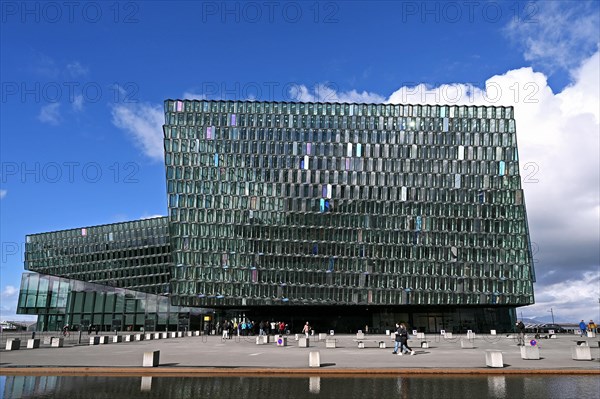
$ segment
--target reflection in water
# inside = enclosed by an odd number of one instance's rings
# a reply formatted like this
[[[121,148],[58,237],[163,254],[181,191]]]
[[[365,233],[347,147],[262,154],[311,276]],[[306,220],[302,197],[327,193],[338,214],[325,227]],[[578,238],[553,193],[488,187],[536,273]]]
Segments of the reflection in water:
[[[288,377],[142,377],[140,386],[140,377],[67,377],[45,376],[0,376],[0,396],[6,398],[84,398],[89,399],[108,398],[135,398],[187,399],[207,397],[212,399],[250,397],[321,398],[403,398],[427,397],[451,399],[455,398],[468,399],[516,397],[521,398],[562,399],[576,397],[597,398],[600,391],[600,380],[595,376],[512,376],[413,376],[370,378]]]
[[[150,376],[145,376],[141,377],[141,386],[140,391],[151,391],[152,381],[152,377]]]
[[[487,378],[488,384],[488,398],[506,398],[506,381],[505,376],[490,376]]]
[[[318,377],[309,377],[309,392],[315,394],[321,393],[320,392],[320,377],[316,376]]]

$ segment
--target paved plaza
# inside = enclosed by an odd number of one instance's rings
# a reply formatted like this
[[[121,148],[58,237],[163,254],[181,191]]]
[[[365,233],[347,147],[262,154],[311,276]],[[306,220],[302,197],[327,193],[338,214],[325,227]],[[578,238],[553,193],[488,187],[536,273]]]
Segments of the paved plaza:
[[[63,347],[54,347],[43,343],[44,335],[38,335],[42,342],[39,348],[27,349],[27,336],[21,334],[21,349],[8,351],[4,349],[8,335],[4,333],[0,355],[0,375],[23,374],[92,374],[99,373],[138,374],[257,373],[287,374],[292,373],[345,374],[359,373],[372,374],[421,373],[562,373],[571,374],[600,373],[600,351],[598,339],[569,334],[559,334],[553,339],[542,337],[536,340],[540,356],[540,360],[525,360],[514,336],[505,334],[493,335],[477,335],[469,340],[465,334],[445,338],[438,334],[427,334],[424,339],[411,336],[409,343],[417,354],[400,356],[392,354],[394,340],[388,335],[366,335],[363,341],[365,348],[359,348],[356,335],[328,335],[327,339],[335,339],[335,348],[326,348],[326,340],[316,335],[309,338],[309,347],[300,347],[294,335],[287,336],[287,346],[277,346],[273,335],[268,344],[257,344],[256,336],[240,337],[224,340],[220,336],[210,335],[112,343],[113,334],[108,336],[109,344],[89,345],[89,335],[83,333],[80,345],[77,333],[66,339]],[[593,360],[573,360],[572,352],[583,340],[588,346]],[[503,367],[486,367],[486,354],[488,350],[501,351]],[[158,367],[142,368],[144,352],[160,351]],[[319,351],[320,367],[309,367],[309,352]],[[535,337],[528,335],[525,342],[529,342]],[[384,342],[386,347],[380,349],[380,342]]]

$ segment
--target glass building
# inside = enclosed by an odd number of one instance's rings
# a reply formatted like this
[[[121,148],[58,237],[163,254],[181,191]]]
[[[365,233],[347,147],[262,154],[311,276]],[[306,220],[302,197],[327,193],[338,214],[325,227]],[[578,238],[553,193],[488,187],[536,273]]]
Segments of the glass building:
[[[521,185],[513,107],[474,106],[166,100],[164,135],[168,217],[27,236],[26,270],[151,294],[168,295],[172,306],[216,311],[216,319],[285,320],[296,330],[308,320],[318,330],[355,331],[369,325],[372,331],[388,329],[400,320],[421,331],[510,330],[514,324],[517,307],[534,303],[533,291],[534,273],[523,192]]]
[[[354,318],[350,324],[384,326],[402,318],[426,330],[502,327],[513,325],[515,307],[532,304],[534,275],[523,194],[520,181],[515,121],[512,107],[217,101],[166,100],[165,105],[165,156],[171,244],[174,264],[171,293],[174,305],[249,309],[256,318],[290,314],[329,325],[342,314]]]
[[[105,331],[145,328],[155,330],[186,328],[199,325],[197,314],[199,310],[171,306],[168,296],[170,276],[171,258],[167,218],[160,217],[129,222],[87,227],[26,236],[25,257],[25,269],[37,273],[25,273],[22,278],[18,308],[18,314],[39,314],[37,327],[41,330],[57,330],[66,324],[87,328],[91,323]]]

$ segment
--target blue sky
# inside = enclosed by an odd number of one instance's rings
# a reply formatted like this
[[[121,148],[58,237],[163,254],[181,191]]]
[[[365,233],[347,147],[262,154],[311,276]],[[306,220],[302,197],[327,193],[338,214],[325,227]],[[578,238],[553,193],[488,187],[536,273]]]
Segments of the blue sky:
[[[358,1],[282,2],[131,2],[1,2],[1,155],[2,171],[0,192],[2,260],[0,266],[0,319],[13,319],[22,268],[24,235],[166,214],[165,176],[162,161],[162,100],[172,98],[417,102],[506,104],[515,106],[523,176],[539,283],[535,285],[537,305],[522,309],[524,316],[548,316],[550,307],[560,320],[600,319],[598,128],[598,53],[600,14],[599,2],[516,2],[362,2]]]

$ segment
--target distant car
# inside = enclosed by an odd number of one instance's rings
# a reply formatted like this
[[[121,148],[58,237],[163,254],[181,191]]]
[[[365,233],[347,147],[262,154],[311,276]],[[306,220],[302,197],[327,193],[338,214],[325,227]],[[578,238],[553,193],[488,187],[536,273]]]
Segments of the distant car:
[[[532,328],[533,332],[542,333],[549,333],[551,329],[552,330],[556,333],[564,333],[567,331],[559,325],[557,324],[553,324],[549,323],[551,324],[543,324],[536,326],[533,329]]]

